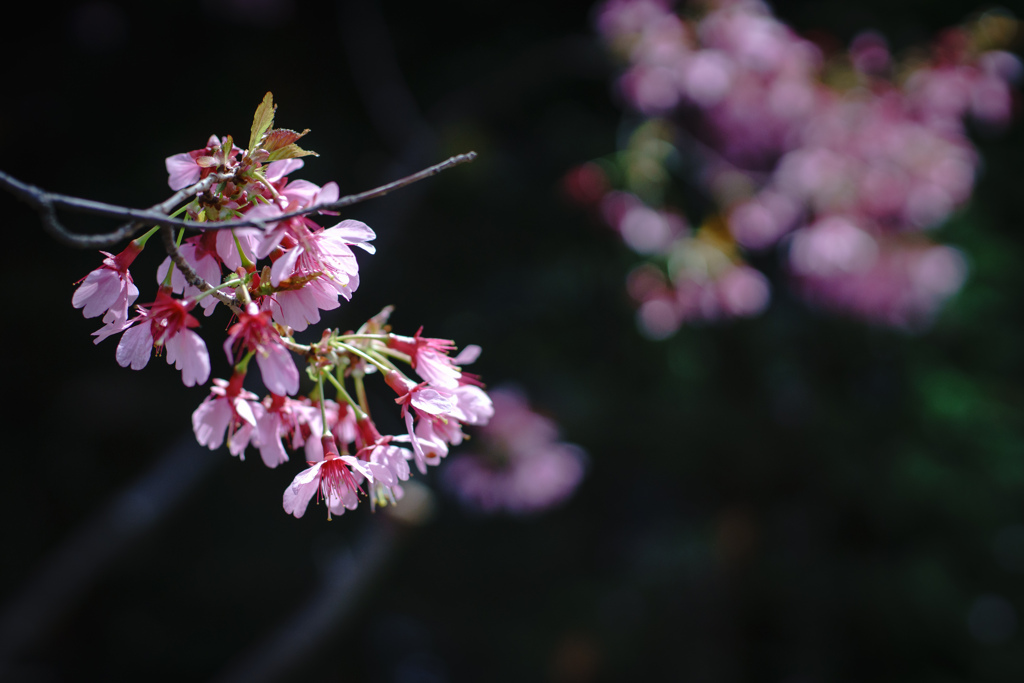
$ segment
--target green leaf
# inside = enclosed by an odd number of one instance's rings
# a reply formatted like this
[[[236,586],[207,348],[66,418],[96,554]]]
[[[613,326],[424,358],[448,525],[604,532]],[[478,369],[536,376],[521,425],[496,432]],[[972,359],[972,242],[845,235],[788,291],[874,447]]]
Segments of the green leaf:
[[[276,109],[276,105],[274,105],[271,92],[267,92],[263,100],[256,110],[251,130],[251,135],[249,147],[249,151],[253,151],[261,140],[265,132],[272,126]]]
[[[301,157],[310,155],[317,156],[319,155],[315,152],[302,149],[293,143],[272,152],[271,153],[268,160],[273,161],[284,159]]]

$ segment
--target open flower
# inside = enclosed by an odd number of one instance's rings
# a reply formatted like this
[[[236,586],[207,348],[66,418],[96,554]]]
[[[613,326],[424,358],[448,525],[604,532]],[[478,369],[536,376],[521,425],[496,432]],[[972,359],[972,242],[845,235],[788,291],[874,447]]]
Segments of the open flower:
[[[244,450],[252,438],[257,424],[265,421],[266,410],[258,401],[258,396],[242,388],[245,374],[235,372],[229,382],[219,378],[214,379],[210,394],[194,412],[192,418],[193,430],[199,444],[215,450],[224,443],[226,434],[230,452],[244,460]]]
[[[220,284],[222,269],[217,254],[217,237],[226,232],[230,238],[230,231],[211,231],[189,239],[179,247],[180,254],[202,279],[213,285]],[[187,283],[179,268],[175,267],[171,276],[171,290],[175,293],[190,297],[199,295],[201,290]],[[168,270],[173,266],[169,255],[157,269],[156,277],[158,283],[164,283]],[[215,297],[209,296],[201,300],[200,305],[207,316],[211,315],[218,301]]]
[[[386,381],[400,396],[395,400],[402,408],[402,415],[406,424],[408,437],[412,445],[417,467],[421,473],[426,473],[428,461],[426,452],[414,425],[414,413],[419,419],[446,424],[457,419],[450,415],[456,408],[456,404],[452,397],[452,392],[433,388],[424,383],[416,384],[397,371],[393,370],[386,375]]]
[[[413,337],[390,334],[387,343],[389,347],[409,356],[412,366],[422,378],[434,386],[449,389],[454,389],[459,386],[461,371],[447,352],[456,350],[455,341],[442,339],[421,337],[422,326]]]
[[[123,330],[127,324],[128,310],[139,294],[139,290],[134,284],[128,269],[143,248],[134,240],[122,252],[115,256],[107,252],[102,252],[106,257],[100,267],[90,272],[81,282],[72,299],[72,303],[75,308],[82,308],[85,318],[91,318],[103,315],[106,327],[95,333],[98,337],[95,341],[97,343],[111,334]]]
[[[130,328],[124,334],[116,350],[116,359],[120,366],[140,370],[146,366],[154,347],[163,347],[166,351],[167,362],[181,371],[184,384],[188,386],[206,383],[210,373],[210,362],[206,346],[201,337],[190,329],[199,325],[198,321],[188,313],[195,303],[174,298],[162,288],[149,308],[138,306],[139,315],[128,323]]]
[[[340,456],[334,436],[328,433],[321,438],[324,456],[323,460],[311,463],[309,467],[295,477],[283,496],[283,506],[286,512],[301,519],[314,494],[325,500],[328,508],[328,518],[332,514],[339,515],[358,506],[358,494],[362,492],[361,481],[365,479],[372,484],[376,476],[387,477],[385,468],[375,463],[368,463],[347,455]]]
[[[253,351],[265,385],[273,394],[294,395],[299,389],[299,374],[290,353],[282,344],[280,334],[273,328],[270,311],[259,311],[255,304],[250,303],[247,310],[238,315],[239,321],[229,329],[229,335],[224,344],[224,349],[231,363],[237,363],[238,350]]]
[[[229,152],[221,153],[222,141],[215,135],[211,135],[205,148],[175,155],[166,158],[165,165],[168,175],[168,184],[172,190],[180,190],[194,184],[210,173],[214,169],[229,162],[235,156],[243,150],[233,145]]]

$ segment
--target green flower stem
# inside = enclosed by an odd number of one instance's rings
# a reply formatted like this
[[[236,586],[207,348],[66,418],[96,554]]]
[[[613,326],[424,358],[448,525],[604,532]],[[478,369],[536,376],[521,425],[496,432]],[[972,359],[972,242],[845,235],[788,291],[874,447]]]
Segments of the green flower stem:
[[[282,336],[281,339],[281,344],[290,351],[302,356],[307,356],[312,348],[308,345],[300,344]]]
[[[389,348],[384,348],[378,352],[388,357],[397,359],[407,364],[412,364],[412,359],[409,355],[397,350]]]
[[[364,410],[364,411],[369,412],[368,403],[364,384],[363,375],[361,374],[353,374],[353,380],[355,384],[357,396],[360,404]]]
[[[237,287],[242,284],[242,280],[237,278],[229,280],[221,284],[206,290],[197,295],[193,299],[194,302],[198,302],[205,297],[223,289]]]
[[[317,383],[318,381],[319,402],[322,419],[323,433],[325,435],[329,433],[328,422],[325,411],[324,402],[323,377],[326,373],[322,370],[318,374]]]
[[[350,333],[352,334],[347,334],[339,335],[335,338],[342,341],[357,340],[368,340],[387,341],[391,335],[385,334]]]
[[[360,406],[356,403],[345,389],[343,383],[341,382],[331,374],[327,372],[322,372],[321,376],[327,378],[336,388],[339,397],[345,401],[353,410],[358,419],[365,419],[366,414]]]
[[[162,283],[162,287],[169,288],[172,286],[172,278],[176,265],[173,259],[172,259],[164,279]],[[175,243],[175,247],[180,247],[184,234],[184,229],[180,229]]]
[[[254,351],[249,351],[243,359],[238,363],[234,367],[234,372],[244,374],[247,372],[247,367],[252,358],[254,357],[255,353]]]
[[[146,243],[149,239],[151,237],[159,231],[160,227],[158,226],[152,228],[143,235],[133,241],[139,249],[144,248]]]
[[[241,246],[234,230],[231,231],[231,232],[242,266],[246,268],[247,270],[254,267],[254,263],[249,260]]]
[[[392,366],[362,350],[343,342],[337,342],[338,347],[348,352],[358,356],[369,362],[385,373],[396,369]]]
[[[269,181],[265,177],[262,172],[256,170],[252,170],[252,176],[258,180],[266,186],[270,191],[275,199],[279,197],[279,195],[277,191]]]
[[[239,283],[236,287],[235,297],[237,301],[241,301],[241,305],[243,309],[247,308],[250,303],[252,303],[248,290],[243,281],[239,281]]]

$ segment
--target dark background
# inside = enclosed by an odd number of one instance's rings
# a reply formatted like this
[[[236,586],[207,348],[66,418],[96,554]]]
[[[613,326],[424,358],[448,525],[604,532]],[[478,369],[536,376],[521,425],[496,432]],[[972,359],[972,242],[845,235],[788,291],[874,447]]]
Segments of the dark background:
[[[3,474],[0,478],[0,681],[140,680],[537,681],[1011,681],[1024,679],[1024,288],[1021,173],[1024,127],[978,141],[985,161],[974,201],[936,235],[966,251],[970,280],[929,332],[910,335],[810,311],[777,283],[771,308],[758,320],[686,329],[664,343],[639,336],[622,281],[636,258],[600,223],[563,197],[559,181],[572,166],[615,151],[622,115],[610,85],[614,68],[592,34],[590,2],[339,2],[211,0],[177,3],[28,4],[0,43],[2,170],[50,190],[131,206],[148,206],[168,196],[163,158],[202,146],[211,132],[247,140],[253,111],[267,89],[274,92],[280,126],[313,129],[302,145],[316,151],[300,177],[358,192],[472,148],[479,160],[345,214],[368,222],[378,233],[376,256],[360,256],[362,283],[352,302],[324,318],[327,324],[352,328],[390,302],[396,329],[483,345],[479,371],[492,386],[514,381],[590,455],[589,475],[569,504],[539,517],[488,518],[468,513],[437,490],[432,521],[407,526],[364,508],[328,523],[317,507],[299,521],[280,510],[281,493],[298,470],[297,462],[269,471],[253,453],[245,462],[194,446],[189,417],[207,390],[186,387],[161,358],[139,373],[116,366],[113,339],[94,347],[88,334],[99,326],[71,307],[72,283],[98,265],[100,256],[55,244],[29,209],[4,196]],[[833,35],[841,45],[863,28],[879,28],[899,51],[984,7],[970,2],[818,0],[775,4],[779,15],[798,29]],[[156,248],[132,267],[143,301],[152,298]],[[217,377],[227,371],[218,353],[222,316],[203,325]],[[105,223],[67,215],[76,230],[102,230]]]

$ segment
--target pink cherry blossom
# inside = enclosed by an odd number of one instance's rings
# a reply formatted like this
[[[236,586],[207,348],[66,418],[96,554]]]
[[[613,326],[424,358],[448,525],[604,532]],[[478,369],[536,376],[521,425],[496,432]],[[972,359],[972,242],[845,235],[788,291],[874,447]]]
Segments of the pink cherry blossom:
[[[255,114],[248,150],[234,146],[232,137],[211,136],[204,148],[166,158],[165,165],[174,195],[155,209],[191,224],[193,236],[166,246],[169,255],[156,270],[158,290],[152,303],[137,306],[134,318],[128,312],[140,293],[127,270],[148,239],[161,230],[171,239],[170,228],[153,227],[116,256],[104,252],[103,264],[81,280],[71,302],[88,318],[102,317],[104,326],[93,334],[97,341],[120,333],[115,355],[120,366],[143,369],[155,353],[177,368],[186,386],[204,383],[210,376],[210,358],[192,310],[200,303],[207,316],[223,301],[232,313],[223,349],[234,370],[229,380],[214,378],[209,393],[191,416],[196,442],[212,450],[226,444],[230,453],[244,461],[246,448],[257,448],[264,463],[273,469],[290,460],[292,451],[303,449],[308,467],[294,478],[281,498],[285,511],[301,518],[314,495],[324,500],[330,517],[358,507],[360,494],[369,496],[373,507],[393,504],[403,498],[402,484],[410,478],[412,460],[421,472],[445,459],[451,446],[464,441],[463,425],[483,425],[494,413],[479,377],[461,370],[481,353],[479,347],[469,346],[456,356],[454,341],[422,337],[422,328],[412,337],[389,335],[390,306],[346,334],[339,328],[324,330],[317,341],[298,343],[292,335],[320,321],[322,311],[335,309],[360,286],[356,246],[372,254],[375,233],[361,221],[344,220],[325,228],[307,214],[339,215],[324,206],[336,203],[341,193],[336,183],[321,185],[288,176],[305,165],[299,157],[312,154],[293,143],[307,133],[274,127],[273,97],[267,92]],[[381,373],[395,391],[406,434],[381,434],[369,413],[379,402],[366,395]],[[269,393],[262,401],[243,387],[246,370],[254,357]],[[291,353],[301,356],[306,372],[318,386],[311,397],[298,397],[300,372]],[[251,218],[252,227],[227,229],[226,220]],[[416,383],[395,367],[409,364],[424,381]],[[416,179],[412,176],[395,184],[401,186]],[[338,402],[324,396],[333,389]]]
[[[127,324],[129,307],[138,298],[139,290],[134,284],[128,269],[142,249],[134,240],[117,257],[107,252],[101,252],[106,256],[101,267],[90,272],[81,282],[72,299],[72,303],[75,308],[83,308],[83,315],[88,318],[104,315],[103,321],[107,326],[96,333],[95,344],[111,334],[121,331]]]
[[[580,483],[585,472],[586,455],[574,445],[557,441],[557,429],[553,422],[531,410],[522,394],[508,389],[499,389],[493,392],[494,416],[490,423],[479,431],[479,440],[474,440],[474,452],[455,455],[442,472],[445,485],[468,507],[488,513],[501,512],[516,514],[536,513],[557,506],[570,496]]]
[[[406,424],[408,437],[412,444],[417,466],[421,473],[425,473],[427,468],[427,457],[414,426],[414,413],[419,419],[446,423],[449,417],[453,420],[457,419],[450,415],[456,406],[452,392],[429,387],[426,383],[416,384],[397,371],[391,371],[385,376],[386,381],[400,396],[395,400],[402,408],[402,415]]]
[[[139,371],[147,365],[154,346],[166,349],[167,362],[181,371],[184,384],[188,386],[205,383],[209,377],[210,363],[205,343],[191,328],[200,325],[188,312],[195,304],[172,298],[165,289],[158,292],[156,300],[149,308],[138,306],[139,315],[128,323],[133,326],[124,333],[116,351],[117,362],[123,367],[129,367]]]
[[[287,249],[284,255],[273,263],[271,283],[276,286],[285,278],[298,274],[320,273],[347,299],[355,288],[350,281],[358,277],[358,265],[350,246],[357,246],[372,254],[375,248],[367,242],[375,238],[373,231],[361,221],[346,220],[321,232],[300,234],[295,245]]]
[[[187,187],[197,182],[208,173],[215,164],[211,155],[215,149],[221,147],[221,141],[216,135],[212,135],[209,139],[205,148],[171,156],[165,160],[166,169],[169,175],[168,184],[172,190],[176,191]]]
[[[454,389],[453,394],[455,405],[449,413],[456,419],[465,424],[472,425],[486,425],[494,414],[494,407],[490,396],[480,387],[473,384],[463,384]]]
[[[198,443],[212,450],[219,448],[224,442],[226,433],[230,452],[244,460],[244,450],[254,436],[257,425],[265,421],[266,410],[258,401],[258,397],[242,387],[245,374],[235,372],[229,382],[219,378],[214,378],[210,394],[194,412],[192,418],[193,429]]]
[[[273,183],[284,180],[287,175],[302,168],[305,162],[300,158],[292,158],[272,162],[265,167],[264,172],[264,176],[269,181]]]
[[[261,402],[265,410],[264,415],[257,423],[257,444],[264,462],[269,467],[273,468],[289,460],[284,444],[286,440],[289,447],[295,449],[302,447],[305,442],[302,427],[308,420],[311,411],[318,412],[314,408],[295,399],[272,393]]]
[[[389,436],[382,436],[368,415],[365,414],[355,420],[356,431],[355,440],[359,447],[356,457],[369,462],[372,466],[380,468],[375,476],[376,490],[371,499],[374,505],[383,504],[387,501],[394,503],[396,499],[393,490],[398,481],[404,481],[409,478],[410,470],[407,461],[413,457],[410,452],[391,443],[397,438]]]
[[[922,252],[950,255],[953,251],[931,250],[925,237],[905,251],[897,236],[928,230],[947,220],[971,195],[981,160],[963,125],[968,115],[984,127],[1003,127],[1015,112],[1011,83],[1024,71],[1018,58],[979,39],[981,24],[945,30],[934,43],[932,55],[896,60],[880,34],[858,34],[845,54],[827,54],[772,15],[769,5],[761,0],[713,0],[679,13],[670,1],[608,0],[597,10],[597,29],[625,64],[618,89],[641,116],[620,159],[624,189],[609,192],[598,202],[605,219],[635,252],[656,257],[629,278],[641,328],[649,337],[666,338],[685,323],[758,315],[772,297],[767,278],[745,262],[746,252],[776,248],[787,254],[801,294],[816,303],[827,302],[871,320],[905,320],[907,311],[930,310],[947,295],[945,284],[962,282],[952,258],[942,257],[941,295],[924,296],[914,282],[915,264]],[[672,196],[669,159],[683,152],[696,155],[694,177],[712,205],[706,224],[691,230],[683,221],[672,224],[673,209],[639,199]],[[835,80],[836,69],[848,75]],[[918,320],[931,315],[907,314]]]
[[[296,331],[303,331],[311,324],[320,322],[320,311],[332,310],[339,307],[338,292],[323,278],[317,277],[298,286],[294,289],[282,289],[267,297],[261,302],[261,309],[271,311],[274,322],[293,328]]]
[[[190,238],[179,247],[179,253],[204,281],[213,284],[220,284],[222,269],[215,247],[217,236],[224,231],[205,233],[197,237]],[[171,291],[189,298],[201,294],[199,289],[187,283],[179,268],[174,267],[171,278]],[[158,283],[163,283],[172,264],[170,257],[167,257],[157,269],[156,278]],[[210,316],[218,303],[216,297],[208,296],[199,302],[206,316]]]
[[[448,352],[457,349],[453,340],[421,337],[422,327],[411,337],[390,334],[387,342],[388,347],[405,354],[411,359],[412,366],[422,378],[434,386],[449,389],[458,388],[461,371],[452,358],[448,356]]]
[[[314,494],[325,500],[328,508],[328,518],[332,514],[339,515],[358,506],[358,495],[362,490],[359,482],[365,479],[373,483],[375,475],[383,476],[386,470],[381,466],[359,460],[350,456],[340,456],[333,435],[327,434],[321,438],[324,457],[296,476],[283,495],[283,506],[286,512],[300,519],[304,514]]]
[[[219,230],[215,233],[215,247],[216,253],[228,270],[235,271],[242,266],[242,260],[237,247],[241,246],[241,251],[249,262],[253,263],[257,260],[255,252],[258,241],[258,237],[244,230]]]
[[[241,351],[253,351],[264,382],[272,393],[284,395],[293,395],[298,391],[299,381],[299,374],[290,353],[282,344],[280,334],[272,327],[270,311],[259,311],[255,304],[250,303],[248,308],[238,316],[238,322],[229,329],[229,337],[225,340],[224,349],[229,361],[234,364]]]
[[[335,202],[339,196],[337,183],[331,182],[321,187],[304,180],[300,180],[281,185],[273,202],[256,206],[247,213],[247,218],[264,220],[268,225],[268,230],[255,234],[257,244],[255,253],[257,258],[264,258],[270,254],[287,238],[293,241],[299,241],[304,234],[319,232],[323,229],[308,216],[299,216],[280,221],[274,221],[278,216],[303,209],[317,204]],[[242,231],[249,235],[253,231]]]

